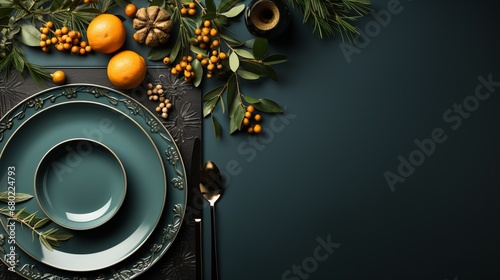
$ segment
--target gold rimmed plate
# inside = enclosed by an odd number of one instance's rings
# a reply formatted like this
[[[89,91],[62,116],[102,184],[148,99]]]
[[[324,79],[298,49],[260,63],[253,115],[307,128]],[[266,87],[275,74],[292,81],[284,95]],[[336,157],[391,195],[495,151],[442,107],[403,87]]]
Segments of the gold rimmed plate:
[[[17,178],[21,178],[24,173],[33,175],[34,170],[28,162],[33,161],[33,157],[39,158],[56,142],[82,134],[86,137],[91,136],[111,148],[122,161],[128,176],[128,185],[127,196],[120,210],[115,217],[105,224],[95,229],[79,232],[70,239],[61,243],[57,250],[49,251],[36,241],[32,241],[30,231],[25,229],[16,231],[17,246],[14,251],[17,256],[15,270],[27,278],[36,279],[42,275],[66,278],[83,277],[90,279],[113,278],[117,272],[127,274],[127,279],[146,270],[166,252],[176,237],[184,215],[187,195],[184,167],[179,151],[170,135],[153,114],[136,101],[119,92],[108,88],[93,85],[79,84],[55,88],[39,93],[21,103],[0,120],[0,147],[2,151],[0,166],[0,180],[7,180],[9,167],[15,167]],[[148,156],[146,151],[142,146],[145,140],[129,136],[131,121],[138,123],[153,144],[148,146],[153,147],[159,151],[161,165],[152,163],[157,155]],[[150,179],[166,173],[168,178],[165,182],[168,196],[163,196],[157,182],[151,183]],[[15,206],[37,212],[36,201],[28,201]],[[109,252],[120,246],[129,247],[129,252],[124,254],[119,249],[122,259]],[[139,221],[146,220],[146,228],[141,224],[128,225],[128,219]],[[27,153],[19,153],[14,147],[18,145],[27,147]],[[142,243],[135,240],[130,240],[131,236],[147,236]],[[10,252],[10,245],[3,243],[4,251],[2,258]],[[151,217],[151,213],[157,213],[159,208],[161,213],[158,221]],[[40,135],[50,135],[49,140],[42,141]],[[10,233],[4,228],[2,233],[6,239]],[[1,220],[5,227],[8,221],[4,216]],[[54,116],[45,115],[39,118],[45,110]],[[49,118],[53,123],[49,126],[44,124]],[[144,233],[151,229],[152,224],[154,229],[149,235]],[[18,187],[19,192],[30,188]],[[161,170],[156,170],[154,166],[163,166]],[[90,122],[93,126],[84,126]],[[20,126],[25,132],[21,134]]]

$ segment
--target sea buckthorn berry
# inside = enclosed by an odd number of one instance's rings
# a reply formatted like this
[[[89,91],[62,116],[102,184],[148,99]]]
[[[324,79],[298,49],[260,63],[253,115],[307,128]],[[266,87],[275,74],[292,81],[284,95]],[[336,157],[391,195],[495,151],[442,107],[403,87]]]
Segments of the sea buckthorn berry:
[[[188,5],[188,7],[192,9],[196,8],[196,4],[194,2],[190,2]]]
[[[244,114],[245,118],[246,118],[250,119],[252,116],[251,112],[247,112],[249,111],[245,112],[245,116]]]
[[[247,130],[248,133],[253,133],[254,131],[253,127],[249,127]]]
[[[47,28],[51,29],[55,26],[54,25],[52,21],[48,21],[45,25]]]
[[[211,21],[209,20],[205,20],[203,24],[205,28],[206,27],[210,27],[211,25]]]
[[[177,75],[178,73],[177,69],[176,68],[172,68],[171,70],[171,74],[173,75]]]
[[[81,55],[85,55],[87,53],[85,49],[86,48],[81,48],[80,47],[79,52]]]
[[[204,58],[206,59],[202,59],[201,62],[202,66],[207,66],[209,62],[208,59]]]
[[[243,124],[244,126],[248,126],[250,123],[249,119],[248,118],[244,118],[243,120]]]
[[[209,43],[210,41],[210,37],[209,37],[206,35],[202,37],[202,41],[205,43]]]
[[[62,30],[60,29],[56,29],[54,32],[55,35],[57,36],[61,36],[62,34]]]
[[[223,60],[227,58],[227,54],[223,52],[220,52],[219,54],[219,58]]]
[[[189,9],[188,12],[188,14],[192,16],[196,14],[196,10],[194,9]]]
[[[170,57],[166,57],[163,59],[163,63],[167,65],[171,63]]]
[[[182,7],[180,11],[181,15],[186,15],[188,13],[188,9],[184,7],[183,8]]]
[[[40,36],[40,39],[44,41],[47,40],[48,37],[47,34],[43,34],[43,32]]]
[[[206,27],[202,28],[202,32],[201,35],[206,36],[210,34],[210,29],[211,28]]]
[[[260,134],[262,131],[262,129],[261,125],[257,124],[255,126],[254,124],[253,131],[255,134]]]
[[[246,111],[251,113],[254,112],[255,108],[253,105],[249,105],[246,109]]]
[[[260,114],[256,114],[254,117],[254,120],[257,121],[261,121],[262,118]]]
[[[85,48],[85,51],[88,53],[92,51],[92,50],[91,46],[87,45]]]
[[[197,28],[195,31],[195,35],[200,35],[202,32],[200,28]]]
[[[56,44],[58,41],[59,40],[55,37],[53,37],[49,40],[51,40],[52,44]]]
[[[69,32],[69,28],[65,26],[61,28],[62,35],[63,34],[67,34]]]
[[[218,47],[220,44],[218,40],[213,40],[212,43],[213,48],[214,47]]]
[[[46,46],[46,42],[44,41],[40,41],[39,45],[41,46],[39,47],[43,47],[42,48]]]
[[[218,33],[217,29],[213,28],[210,30],[210,34],[213,38],[214,37],[218,35]]]
[[[202,55],[204,54],[200,54],[200,53],[196,55],[196,59],[198,60],[202,60],[204,56]]]
[[[215,65],[214,64],[210,64],[207,66],[207,70],[209,71],[213,71],[215,67]]]
[[[216,56],[211,56],[210,58],[210,62],[214,63],[214,64],[218,62],[219,58]]]

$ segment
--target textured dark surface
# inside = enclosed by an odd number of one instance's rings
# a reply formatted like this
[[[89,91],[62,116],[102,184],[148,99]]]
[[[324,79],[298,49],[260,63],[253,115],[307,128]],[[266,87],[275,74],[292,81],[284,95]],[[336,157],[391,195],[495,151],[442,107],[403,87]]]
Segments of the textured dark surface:
[[[173,105],[169,118],[163,121],[179,148],[184,162],[187,174],[190,174],[192,145],[195,137],[201,138],[202,133],[201,118],[201,95],[200,90],[184,84],[179,80],[164,76],[166,70],[153,68],[148,71],[147,81],[156,84],[161,83],[167,90],[166,94],[172,101]],[[200,204],[194,199],[194,194],[189,190],[186,216],[177,238],[164,256],[144,274],[134,279],[159,279],[194,280],[196,265],[195,256],[193,211],[199,211],[200,207],[194,207]],[[6,111],[24,99],[44,89],[35,86],[30,79],[22,79],[18,77],[6,81],[2,81],[0,89],[0,116],[4,115]],[[114,88],[107,78],[105,68],[68,68],[63,70],[67,73],[67,83],[89,83]],[[146,84],[135,89],[123,92],[139,101],[153,112],[157,103],[148,100],[146,93]],[[21,277],[7,271],[5,264],[0,263],[0,279],[17,279]]]

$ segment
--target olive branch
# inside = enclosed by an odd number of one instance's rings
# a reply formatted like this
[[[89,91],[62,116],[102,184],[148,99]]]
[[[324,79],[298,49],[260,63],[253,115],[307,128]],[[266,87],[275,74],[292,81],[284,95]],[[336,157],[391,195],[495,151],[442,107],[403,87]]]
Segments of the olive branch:
[[[69,240],[73,235],[69,233],[53,228],[43,231],[39,230],[43,228],[52,221],[48,218],[44,217],[37,217],[37,212],[29,213],[24,208],[17,210],[15,210],[10,207],[0,208],[0,214],[6,216],[8,221],[13,220],[21,224],[21,226],[27,226],[32,232],[33,241],[37,234],[40,243],[49,250],[53,252],[53,247],[59,247],[61,241]],[[7,203],[13,203],[11,202],[20,203],[30,200],[33,196],[28,194],[20,193],[15,193],[14,200],[11,200],[9,192],[5,191],[6,192],[0,192],[0,202]],[[4,249],[0,246],[0,251],[5,253]]]
[[[154,60],[160,60],[167,56],[173,65],[179,62],[183,57],[191,55],[203,58],[210,58],[215,50],[218,54],[225,53],[225,59],[220,58],[220,67],[212,70],[201,64],[198,59],[193,60],[192,65],[195,75],[192,81],[194,86],[198,87],[202,82],[204,77],[215,77],[222,83],[204,94],[203,117],[210,118],[216,138],[220,138],[222,134],[222,126],[214,114],[219,104],[223,115],[228,111],[229,123],[229,134],[242,130],[245,110],[250,104],[263,113],[283,113],[284,111],[278,103],[266,98],[257,98],[244,94],[242,88],[242,80],[253,81],[268,78],[278,82],[278,74],[273,66],[287,61],[287,57],[282,54],[269,54],[269,44],[267,39],[257,37],[243,41],[228,35],[230,21],[238,20],[246,6],[239,0],[221,0],[218,7],[213,0],[205,0],[203,4],[199,0],[194,1],[202,12],[197,17],[181,16],[180,9],[192,0],[153,0],[149,5],[156,5],[167,9],[171,13],[173,22],[177,23],[176,38],[173,42],[164,46],[151,48],[147,59]],[[205,21],[209,21],[219,31],[215,37],[220,44],[211,48],[202,48],[197,40],[196,29],[200,28]]]

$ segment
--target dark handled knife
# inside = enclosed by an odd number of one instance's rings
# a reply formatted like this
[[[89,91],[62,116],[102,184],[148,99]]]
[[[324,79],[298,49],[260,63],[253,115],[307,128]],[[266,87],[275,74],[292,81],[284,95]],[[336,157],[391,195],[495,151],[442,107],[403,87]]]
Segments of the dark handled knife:
[[[195,224],[195,235],[196,240],[195,244],[196,256],[196,280],[203,280],[203,247],[202,220],[203,212],[201,208],[199,209],[194,209],[193,213]],[[197,136],[194,140],[192,153],[191,158],[191,175],[188,182],[190,182],[189,185],[190,191],[193,193],[199,192],[200,173],[201,163],[201,141]],[[193,199],[194,199],[198,196],[195,195]]]

